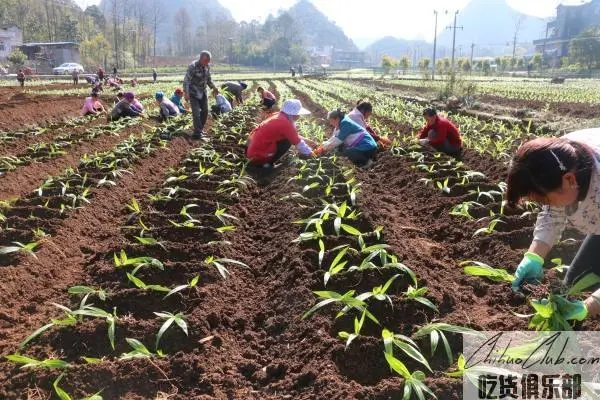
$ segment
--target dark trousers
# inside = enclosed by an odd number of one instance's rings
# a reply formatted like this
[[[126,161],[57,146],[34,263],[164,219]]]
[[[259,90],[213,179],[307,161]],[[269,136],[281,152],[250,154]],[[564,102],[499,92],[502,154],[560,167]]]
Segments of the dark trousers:
[[[221,107],[217,105],[213,105],[211,108],[211,114],[215,119],[219,117],[222,113]]]
[[[208,99],[206,93],[203,93],[201,100],[193,96],[190,96],[190,102],[191,110],[193,115],[193,119],[194,133],[202,133],[208,117]]]
[[[276,100],[272,99],[270,99],[264,98],[262,103],[264,107],[269,108],[273,107],[276,103]]]
[[[600,235],[588,235],[582,244],[571,264],[567,272],[564,280],[566,285],[572,285],[575,281],[589,273],[595,273],[600,275]]]
[[[342,151],[342,154],[352,161],[356,165],[360,167],[365,165],[370,159],[374,160],[376,155],[377,149],[373,149],[368,151],[360,151],[360,150],[344,148]]]
[[[21,87],[24,87],[25,80],[21,80],[19,79],[18,81]]]

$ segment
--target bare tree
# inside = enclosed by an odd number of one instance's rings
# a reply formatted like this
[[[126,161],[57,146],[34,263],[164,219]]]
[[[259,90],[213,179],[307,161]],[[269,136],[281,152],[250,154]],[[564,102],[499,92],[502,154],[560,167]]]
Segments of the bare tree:
[[[158,32],[160,25],[164,22],[164,18],[163,5],[162,0],[152,0],[152,6],[151,13],[153,36],[153,66],[156,66],[156,52]]]

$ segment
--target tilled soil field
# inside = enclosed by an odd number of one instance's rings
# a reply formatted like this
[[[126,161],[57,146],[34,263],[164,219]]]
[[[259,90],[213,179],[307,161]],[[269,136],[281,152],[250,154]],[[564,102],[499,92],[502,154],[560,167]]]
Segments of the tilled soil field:
[[[89,196],[76,191],[77,207],[61,210],[61,188],[53,185],[43,196],[30,192],[45,179],[40,173],[23,181],[15,179],[38,162],[7,173],[0,184],[15,178],[1,196],[18,195],[19,199],[5,212],[7,229],[0,231],[0,245],[34,240],[30,231],[40,228],[48,235],[34,254],[1,256],[0,311],[0,355],[21,354],[36,360],[62,360],[61,368],[21,369],[18,364],[0,360],[0,399],[47,399],[56,396],[53,383],[64,372],[58,386],[77,399],[99,392],[106,399],[401,399],[405,380],[391,372],[383,355],[382,328],[408,336],[433,320],[480,330],[527,330],[527,321],[512,314],[530,312],[527,300],[505,285],[465,276],[458,264],[471,259],[513,271],[531,237],[533,220],[511,211],[493,235],[472,236],[481,224],[449,215],[455,204],[474,198],[469,189],[492,190],[502,176],[504,164],[467,149],[462,168],[482,172],[485,177],[445,194],[419,180],[428,176],[399,150],[382,150],[373,169],[359,170],[337,156],[303,161],[290,153],[277,168],[267,172],[245,167],[243,161],[245,137],[265,116],[251,101],[210,127],[210,142],[192,142],[179,132],[167,143],[154,137],[133,145],[138,155],[129,159],[112,185],[101,181],[107,170],[100,164],[79,165],[79,176],[70,175],[70,184],[84,187],[82,175],[94,183]],[[338,332],[353,332],[356,312],[335,317],[342,307],[328,306],[303,319],[303,314],[318,302],[313,291],[365,293],[391,280],[388,301],[368,303],[378,325],[368,318],[359,336],[346,348]],[[443,374],[451,366],[440,350],[432,358],[427,340],[418,342],[433,370],[424,382],[439,399],[462,399],[462,382]],[[416,277],[376,261],[371,268],[341,271],[324,284],[325,272],[341,249],[359,248],[347,253],[348,266],[362,263],[361,249],[383,245],[387,255],[412,270]],[[323,208],[323,204],[345,204],[352,216],[343,212],[341,233],[331,220],[325,220],[317,240],[297,240],[312,229],[301,224]],[[308,120],[323,130],[324,107],[301,91],[288,89],[314,113]],[[405,294],[417,281],[437,310],[411,300]],[[93,292],[82,301],[83,295],[66,291],[76,285],[105,290],[106,296]],[[410,129],[385,118],[380,121],[401,136],[411,134]],[[568,261],[578,247],[567,243],[554,251]],[[53,323],[19,350],[19,345],[31,333],[48,323]],[[186,321],[173,320],[156,341],[165,320],[180,312]],[[460,337],[449,335],[454,357],[460,353]],[[500,209],[501,201],[493,200],[479,213]],[[409,359],[402,359],[411,371],[425,367]],[[423,152],[424,162],[437,162],[437,156]],[[63,158],[62,169],[74,163],[78,157]],[[600,329],[597,322],[586,322],[582,329]],[[142,135],[134,125],[124,132]]]

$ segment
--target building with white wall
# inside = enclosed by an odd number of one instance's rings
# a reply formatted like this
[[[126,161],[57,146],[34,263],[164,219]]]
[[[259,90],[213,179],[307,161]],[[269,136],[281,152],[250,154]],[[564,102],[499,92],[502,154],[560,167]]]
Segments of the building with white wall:
[[[5,60],[11,53],[15,48],[17,48],[23,44],[23,38],[21,29],[13,25],[14,26],[0,26],[0,60]]]

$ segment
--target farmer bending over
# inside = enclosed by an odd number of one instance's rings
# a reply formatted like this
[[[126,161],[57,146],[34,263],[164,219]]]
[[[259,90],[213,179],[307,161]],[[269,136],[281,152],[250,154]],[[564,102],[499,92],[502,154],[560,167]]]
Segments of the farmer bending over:
[[[132,103],[134,102],[135,98],[134,93],[128,92],[123,94],[123,99],[116,104],[111,112],[110,116],[111,120],[115,121],[123,117],[140,117],[143,111],[132,107]]]
[[[170,117],[174,117],[180,115],[178,107],[172,102],[164,97],[164,93],[160,91],[155,94],[155,98],[160,108],[159,114],[160,116],[160,120],[163,121],[169,119]]]
[[[334,129],[333,134],[329,140],[315,150],[314,155],[318,157],[337,148],[341,148],[341,153],[352,161],[357,166],[368,168],[373,165],[377,149],[377,145],[374,139],[365,129],[339,110],[330,111],[327,118],[330,124]]]
[[[447,119],[438,115],[435,108],[432,107],[424,109],[423,113],[426,123],[425,127],[420,131],[418,136],[420,144],[439,152],[445,153],[456,158],[460,158],[462,151],[462,141],[460,133],[457,127]]]
[[[595,128],[573,132],[561,138],[539,138],[526,143],[518,149],[512,160],[508,177],[507,198],[509,204],[514,205],[525,199],[540,203],[544,206],[538,216],[532,243],[518,267],[512,284],[513,290],[518,291],[523,283],[541,281],[544,275],[544,260],[552,248],[560,239],[567,221],[580,231],[588,235],[581,246],[566,273],[564,284],[568,286],[589,273],[600,273],[600,129]],[[600,315],[600,289],[585,301],[567,301],[564,306],[563,314],[567,320],[582,320],[589,316]]]
[[[222,94],[216,91],[213,91],[213,95],[215,96],[216,104],[212,106],[211,111],[213,118],[216,118],[221,115],[232,111],[232,106],[228,99]]]
[[[184,102],[184,93],[183,89],[179,88],[177,88],[174,93],[170,100],[178,107],[180,114],[185,114],[189,112],[186,108]]]
[[[296,147],[301,156],[306,157],[310,157],[312,153],[311,145],[315,144],[311,141],[306,139],[299,135],[296,126],[296,122],[300,116],[310,114],[310,111],[304,109],[300,101],[296,99],[291,99],[284,102],[280,112],[275,114],[263,122],[252,131],[246,145],[246,156],[253,165],[265,168],[272,168],[277,161],[285,154],[286,154],[292,145]]]
[[[201,139],[204,134],[203,130],[207,120],[208,114],[208,99],[206,91],[207,84],[211,89],[216,90],[216,86],[212,83],[210,68],[211,54],[207,51],[202,51],[200,55],[200,59],[189,65],[184,81],[185,100],[192,105],[191,106],[193,116],[194,132],[192,136],[193,139]]]
[[[247,88],[247,84],[241,81],[235,82],[225,82],[221,87],[223,90],[225,95],[232,105],[234,99],[236,100],[238,105],[243,103],[243,99],[242,92]]]
[[[84,116],[91,115],[95,115],[99,113],[105,113],[106,111],[103,105],[99,100],[98,92],[93,91],[90,96],[85,99],[83,107],[81,111],[81,115]]]
[[[366,130],[381,147],[385,147],[391,145],[392,142],[386,137],[380,136],[369,126],[367,122],[373,111],[373,107],[371,103],[363,100],[359,100],[356,106],[348,115],[349,118],[362,127]]]
[[[265,109],[269,109],[273,107],[276,103],[277,101],[275,95],[269,91],[264,89],[263,87],[259,87],[258,86],[257,91],[261,97],[261,104]]]

